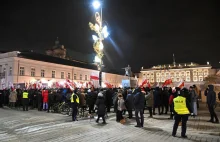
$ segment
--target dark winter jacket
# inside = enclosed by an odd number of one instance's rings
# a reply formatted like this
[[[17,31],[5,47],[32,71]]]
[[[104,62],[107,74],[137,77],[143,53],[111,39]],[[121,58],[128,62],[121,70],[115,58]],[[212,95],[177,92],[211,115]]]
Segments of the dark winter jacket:
[[[97,97],[95,93],[96,92],[91,91],[93,92],[88,92],[86,95],[86,101],[87,105],[94,105],[96,100],[96,96]]]
[[[112,106],[112,101],[113,103],[112,98],[113,93],[112,90],[108,89],[106,92],[105,99],[106,97],[106,105],[108,106]]]
[[[218,96],[219,102],[220,100],[220,93],[219,91]]]
[[[154,103],[154,107],[158,107],[160,104],[160,100],[161,102],[160,98],[160,94],[159,87],[157,87],[153,93]]]
[[[146,106],[149,107],[153,107],[153,91],[151,91],[147,93],[146,98]]]
[[[134,96],[131,92],[131,94],[128,94],[126,99],[125,103],[127,110],[131,110],[134,109]]]
[[[105,115],[106,110],[105,101],[104,97],[100,97],[100,96],[97,98],[96,105],[98,109],[97,112],[98,115],[103,116]]]
[[[216,92],[214,90],[214,86],[212,85],[208,85],[209,89],[207,95],[207,104],[211,106],[214,106],[216,103]]]
[[[142,92],[138,92],[134,97],[134,105],[135,109],[144,109],[145,105],[145,97],[143,93]]]

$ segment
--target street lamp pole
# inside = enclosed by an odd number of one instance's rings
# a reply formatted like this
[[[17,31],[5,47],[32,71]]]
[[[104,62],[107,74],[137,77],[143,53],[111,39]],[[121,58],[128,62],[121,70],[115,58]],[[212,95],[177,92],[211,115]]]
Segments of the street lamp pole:
[[[96,54],[94,62],[95,62],[99,71],[99,82],[100,88],[102,85],[102,67],[103,63],[102,59],[104,54],[103,52],[104,46],[102,40],[103,42],[104,38],[107,38],[109,34],[108,34],[107,30],[107,26],[104,26],[103,28],[102,15],[102,6],[100,2],[99,1],[95,1],[93,2],[93,6],[95,9],[99,9],[100,7],[100,15],[99,12],[96,12],[95,14],[95,18],[96,22],[97,23],[93,24],[90,22],[89,21],[89,26],[91,30],[95,31],[98,36],[94,35],[92,35],[93,41],[94,39],[93,47]]]

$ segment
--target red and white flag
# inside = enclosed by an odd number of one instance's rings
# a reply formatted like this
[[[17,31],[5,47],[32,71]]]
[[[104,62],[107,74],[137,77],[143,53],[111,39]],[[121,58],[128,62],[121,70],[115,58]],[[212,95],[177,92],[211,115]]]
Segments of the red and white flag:
[[[179,88],[183,88],[185,84],[184,85],[184,81],[185,80],[181,81],[178,85]]]
[[[99,79],[98,75],[94,74],[91,74],[90,77],[91,80],[99,80]]]
[[[151,86],[148,80],[146,78],[142,83],[140,87],[146,87],[151,88]]]
[[[167,79],[162,86],[163,87],[168,85],[172,83],[172,79]]]

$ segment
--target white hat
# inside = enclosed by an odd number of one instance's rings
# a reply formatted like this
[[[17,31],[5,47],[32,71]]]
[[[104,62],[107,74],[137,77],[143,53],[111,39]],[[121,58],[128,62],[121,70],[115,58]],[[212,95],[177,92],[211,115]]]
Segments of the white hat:
[[[99,97],[103,97],[103,95],[101,92],[99,93],[98,94]]]

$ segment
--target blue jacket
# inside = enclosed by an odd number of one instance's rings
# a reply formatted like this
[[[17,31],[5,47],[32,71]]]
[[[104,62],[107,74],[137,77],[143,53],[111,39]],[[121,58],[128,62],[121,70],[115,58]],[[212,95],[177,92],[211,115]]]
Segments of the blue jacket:
[[[135,109],[144,109],[145,105],[145,97],[143,93],[142,92],[138,92],[134,97],[134,105]]]

